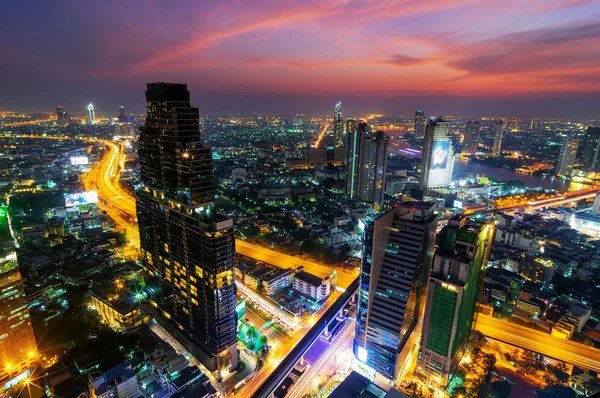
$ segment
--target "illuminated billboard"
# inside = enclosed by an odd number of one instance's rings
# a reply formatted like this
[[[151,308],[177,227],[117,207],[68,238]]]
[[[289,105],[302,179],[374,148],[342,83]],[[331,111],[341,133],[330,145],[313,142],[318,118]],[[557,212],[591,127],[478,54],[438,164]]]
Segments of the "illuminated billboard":
[[[449,141],[433,141],[432,152],[430,167],[431,170],[438,170],[445,169],[447,165],[448,161],[449,151]]]
[[[463,208],[463,202],[458,200],[454,200],[453,205],[454,208],[461,209]]]
[[[70,161],[71,165],[87,165],[89,164],[89,160],[87,156],[72,156],[74,157],[70,157]]]
[[[98,202],[98,195],[96,191],[87,191],[83,192],[68,194],[65,195],[65,205],[68,207],[83,205]]]

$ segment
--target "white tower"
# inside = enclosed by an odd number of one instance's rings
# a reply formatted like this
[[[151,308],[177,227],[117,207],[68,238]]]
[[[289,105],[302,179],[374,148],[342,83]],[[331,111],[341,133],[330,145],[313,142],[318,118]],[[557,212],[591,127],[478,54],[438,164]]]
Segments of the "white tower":
[[[96,122],[95,116],[94,107],[92,103],[91,103],[87,106],[89,121],[90,124],[95,124]]]

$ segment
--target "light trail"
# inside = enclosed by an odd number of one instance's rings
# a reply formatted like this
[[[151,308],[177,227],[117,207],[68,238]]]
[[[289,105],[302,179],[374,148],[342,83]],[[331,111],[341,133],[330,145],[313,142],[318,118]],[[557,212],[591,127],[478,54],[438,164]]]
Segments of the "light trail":
[[[353,334],[355,327],[355,322],[348,319],[346,323],[334,338],[334,340],[314,363],[309,366],[299,379],[297,383],[292,386],[286,398],[301,398],[311,394],[315,387],[315,381],[318,385],[320,378],[327,375],[329,370],[335,370],[340,364],[338,360],[348,356],[348,361],[340,361],[343,363],[348,364],[353,358],[352,348]]]
[[[330,125],[330,123],[326,123],[323,128],[319,134],[317,139],[315,142],[315,148],[319,148],[320,145]]]
[[[600,350],[569,340],[559,338],[546,333],[484,315],[479,314],[474,325],[474,329],[479,331],[487,337],[518,347],[539,353],[539,354],[553,358],[584,368],[600,372]]]

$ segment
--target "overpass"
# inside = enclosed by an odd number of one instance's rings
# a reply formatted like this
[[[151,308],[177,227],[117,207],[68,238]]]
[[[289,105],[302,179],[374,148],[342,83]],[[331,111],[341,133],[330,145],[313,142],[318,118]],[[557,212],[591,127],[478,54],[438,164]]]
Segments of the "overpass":
[[[582,368],[600,372],[600,350],[570,340],[562,339],[540,331],[481,314],[478,314],[474,323],[473,329],[478,331],[487,337],[520,348],[536,352],[542,355],[572,364]]]
[[[550,207],[554,207],[570,203],[584,199],[594,198],[600,191],[600,187],[594,187],[556,195],[554,197],[543,199],[525,201],[517,204],[513,204],[506,206],[493,206],[489,211],[487,205],[468,206],[464,210],[464,214],[470,214],[478,212],[489,212],[493,211],[500,212],[517,211],[523,208],[525,212]]]
[[[306,352],[319,337],[323,331],[327,329],[329,325],[337,315],[346,305],[357,291],[359,283],[359,278],[357,277],[331,306],[320,318],[309,331],[294,347],[255,392],[252,396],[254,398],[268,398],[277,388],[292,370],[298,361],[300,361]]]

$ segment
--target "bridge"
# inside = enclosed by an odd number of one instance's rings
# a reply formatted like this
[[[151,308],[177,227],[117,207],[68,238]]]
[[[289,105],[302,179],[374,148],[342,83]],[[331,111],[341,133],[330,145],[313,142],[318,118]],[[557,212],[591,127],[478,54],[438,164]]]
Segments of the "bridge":
[[[357,292],[359,283],[359,278],[357,277],[314,325],[310,330],[294,347],[274,370],[266,379],[253,395],[253,398],[268,398],[283,381],[292,370],[298,361],[300,361],[306,352],[326,329],[328,329],[329,325],[343,309]]]

